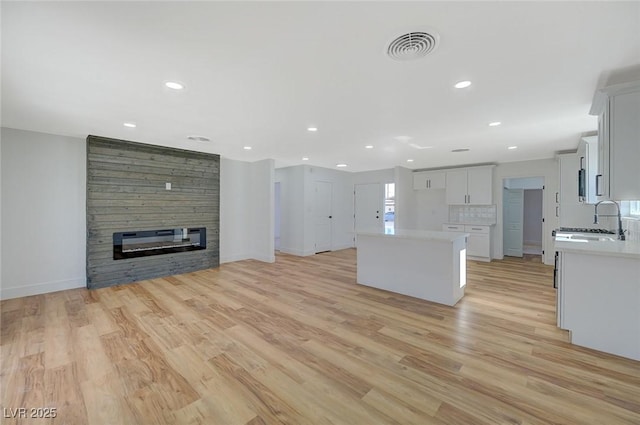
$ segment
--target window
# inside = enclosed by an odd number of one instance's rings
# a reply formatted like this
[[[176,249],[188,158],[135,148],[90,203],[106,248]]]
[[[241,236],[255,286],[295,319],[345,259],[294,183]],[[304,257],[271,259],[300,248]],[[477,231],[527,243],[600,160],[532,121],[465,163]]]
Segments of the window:
[[[631,216],[640,216],[640,200],[637,200],[633,201],[629,201],[630,212],[629,210],[629,212]]]
[[[395,222],[395,183],[389,183],[385,185],[384,215],[384,226],[386,234],[393,233]]]

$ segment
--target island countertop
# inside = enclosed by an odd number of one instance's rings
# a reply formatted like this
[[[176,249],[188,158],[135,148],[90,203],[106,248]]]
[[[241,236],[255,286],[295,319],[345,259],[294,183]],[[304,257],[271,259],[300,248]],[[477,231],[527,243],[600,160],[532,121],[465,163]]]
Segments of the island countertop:
[[[618,241],[620,240],[609,241],[572,239],[574,240],[560,240],[556,239],[554,246],[556,251],[569,252],[581,254],[590,254],[597,255],[618,257],[636,259],[640,260],[640,242],[630,241]]]
[[[469,234],[456,232],[434,231],[403,229],[392,229],[385,232],[380,230],[373,229],[367,230],[356,231],[357,235],[375,236],[393,238],[417,239],[439,241],[447,241],[452,242],[465,237],[469,236]]]

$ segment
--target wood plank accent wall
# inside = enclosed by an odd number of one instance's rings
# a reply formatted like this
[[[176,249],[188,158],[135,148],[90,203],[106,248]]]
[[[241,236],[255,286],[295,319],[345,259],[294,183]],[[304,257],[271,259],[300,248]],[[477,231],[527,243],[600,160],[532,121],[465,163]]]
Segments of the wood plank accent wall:
[[[219,265],[219,229],[220,159],[219,155],[182,150],[88,135],[87,140],[87,288],[92,289],[216,267]],[[207,248],[202,250],[120,260],[113,260],[113,232],[166,229],[183,227],[206,227],[207,237]],[[172,184],[172,190],[164,189],[167,182]]]

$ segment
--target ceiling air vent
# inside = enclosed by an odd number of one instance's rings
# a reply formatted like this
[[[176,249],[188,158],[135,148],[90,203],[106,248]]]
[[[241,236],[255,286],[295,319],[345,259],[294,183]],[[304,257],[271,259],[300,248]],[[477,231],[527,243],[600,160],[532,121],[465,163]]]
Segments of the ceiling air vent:
[[[191,136],[187,136],[188,140],[200,142],[209,142],[210,140],[210,139],[204,136],[193,135]]]
[[[399,36],[390,43],[387,49],[387,53],[390,58],[400,61],[414,60],[425,56],[434,50],[437,46],[439,38],[438,34],[433,34],[422,31],[412,32]]]

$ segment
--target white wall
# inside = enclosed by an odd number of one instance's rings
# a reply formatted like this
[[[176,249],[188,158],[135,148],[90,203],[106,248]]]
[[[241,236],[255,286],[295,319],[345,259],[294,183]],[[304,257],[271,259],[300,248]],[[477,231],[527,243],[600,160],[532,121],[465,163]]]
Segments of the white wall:
[[[0,298],[5,299],[86,286],[86,145],[83,139],[3,128],[1,132],[0,159],[2,204],[1,225],[2,265],[0,287]]]
[[[343,171],[305,165],[281,168],[275,171],[275,181],[280,182],[281,198],[280,250],[290,254],[303,256],[315,254],[315,224],[314,219],[315,185],[318,181],[332,183],[332,250],[336,250],[353,247],[353,178],[354,174]]]
[[[275,262],[274,231],[275,210],[274,205],[274,185],[275,161],[271,159],[266,160],[258,161],[250,164],[251,170],[251,200],[252,222],[248,227],[251,232],[249,243],[251,258],[266,262]]]
[[[353,218],[354,212],[353,173],[319,167],[313,167],[304,165],[304,172],[305,179],[304,198],[305,233],[304,242],[304,255],[314,254],[315,250],[315,224],[313,215],[315,198],[315,183],[319,181],[332,183],[332,250],[344,249],[354,246],[354,223]]]
[[[300,256],[305,255],[304,250],[304,222],[305,218],[304,209],[304,166],[296,166],[294,167],[288,167],[275,170],[275,181],[280,182],[280,210],[281,214],[280,223],[280,251],[291,254]]]
[[[544,184],[544,179],[541,177],[527,177],[525,178],[521,178],[507,179],[504,187],[511,189],[541,189]]]
[[[417,209],[415,192],[413,188],[413,171],[404,167],[396,166],[394,171],[396,202],[395,213],[395,225],[397,229],[417,229]]]
[[[252,163],[221,158],[220,169],[220,262],[224,263],[246,259],[255,259],[267,262],[275,262],[274,247],[274,164],[273,160],[265,160]]]
[[[417,229],[421,230],[442,231],[442,224],[449,222],[449,208],[446,202],[446,189],[432,189],[430,190],[416,190],[415,193]]]
[[[383,184],[395,182],[394,169],[390,168],[391,169],[376,170],[372,171],[358,172],[352,174],[353,184],[364,184],[379,183]]]
[[[553,240],[551,234],[552,230],[558,227],[558,221],[555,215],[555,194],[558,190],[559,174],[559,165],[555,159],[538,160],[515,162],[500,164],[494,168],[493,180],[494,188],[494,202],[497,206],[497,224],[493,230],[493,253],[492,258],[503,259],[503,231],[502,227],[503,217],[503,179],[523,177],[543,177],[545,186],[544,195],[544,213],[545,221],[542,232],[543,246],[545,253],[543,257],[545,264],[553,264],[554,257]]]

